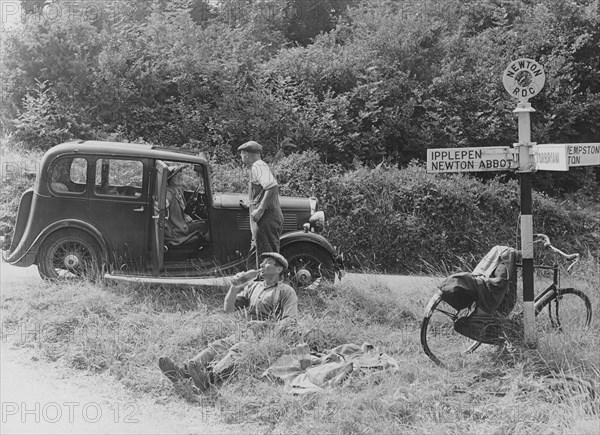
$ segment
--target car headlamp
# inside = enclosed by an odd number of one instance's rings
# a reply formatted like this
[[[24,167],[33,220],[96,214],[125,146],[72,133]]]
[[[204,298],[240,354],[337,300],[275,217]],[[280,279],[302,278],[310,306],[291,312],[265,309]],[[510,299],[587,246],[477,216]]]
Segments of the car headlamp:
[[[311,216],[314,215],[317,210],[317,205],[318,201],[316,197],[308,197],[309,201],[311,213]]]
[[[310,228],[315,232],[322,232],[324,228],[325,224],[325,215],[323,211],[318,211],[313,214],[312,215],[309,220]]]

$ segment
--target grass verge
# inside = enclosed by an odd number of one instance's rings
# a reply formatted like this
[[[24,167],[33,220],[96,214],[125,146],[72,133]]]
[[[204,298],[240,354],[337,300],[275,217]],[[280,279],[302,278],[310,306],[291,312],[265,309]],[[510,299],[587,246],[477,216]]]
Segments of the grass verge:
[[[293,351],[294,343],[284,336],[267,335],[247,349],[239,369],[221,388],[206,396],[194,396],[183,387],[177,389],[159,372],[157,358],[164,353],[182,361],[192,356],[209,342],[226,335],[236,328],[235,318],[221,313],[223,289],[170,288],[108,283],[41,284],[27,287],[2,288],[2,340],[13,346],[30,348],[42,360],[60,361],[76,370],[109,373],[132,390],[189,402],[189,406],[209,410],[225,422],[262,424],[277,433],[463,433],[597,433],[600,428],[600,364],[597,351],[600,346],[598,281],[600,276],[596,264],[589,263],[583,277],[572,283],[591,296],[596,314],[590,332],[582,336],[552,335],[541,336],[537,349],[513,347],[510,351],[482,350],[483,356],[462,370],[450,372],[432,364],[420,349],[419,330],[423,307],[434,289],[422,288],[392,290],[378,282],[368,286],[341,285],[300,297],[300,324],[306,340],[314,348],[325,349],[349,342],[369,342],[396,358],[401,369],[397,374],[380,373],[354,378],[336,389],[299,397],[288,395],[281,385],[260,376],[266,367],[280,356]]]

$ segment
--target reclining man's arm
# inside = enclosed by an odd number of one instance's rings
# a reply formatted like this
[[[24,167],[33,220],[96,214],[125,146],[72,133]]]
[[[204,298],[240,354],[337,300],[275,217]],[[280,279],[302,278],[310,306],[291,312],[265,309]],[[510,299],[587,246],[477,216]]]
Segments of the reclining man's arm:
[[[224,309],[225,313],[231,313],[235,311],[235,305],[236,299],[239,293],[243,291],[245,285],[234,285],[232,284],[229,289],[225,297],[224,302]]]

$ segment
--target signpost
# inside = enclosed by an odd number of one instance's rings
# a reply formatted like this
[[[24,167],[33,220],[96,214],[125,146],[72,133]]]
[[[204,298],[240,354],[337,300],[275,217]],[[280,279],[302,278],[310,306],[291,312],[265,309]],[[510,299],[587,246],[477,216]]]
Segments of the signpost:
[[[539,170],[562,171],[568,171],[567,149],[564,145],[554,144],[544,144],[540,145],[533,145],[531,148],[531,155],[534,165],[534,169]]]
[[[514,169],[518,168],[518,160],[510,147],[488,147],[484,148],[463,148],[431,149],[427,150],[427,172],[470,172],[493,171]]]
[[[600,143],[584,143],[580,144],[540,144],[532,146],[532,155],[536,170],[568,171],[572,167],[591,166],[600,165]]]
[[[569,167],[581,166],[600,165],[600,143],[586,143],[582,144],[559,144],[567,146],[568,163]]]
[[[524,58],[512,62],[505,70],[503,76],[503,84],[507,92],[518,100],[516,109],[512,111],[518,115],[518,132],[519,142],[513,147],[455,148],[431,149],[427,150],[427,171],[432,173],[449,172],[469,172],[517,170],[520,179],[521,209],[521,244],[523,268],[523,298],[524,310],[523,314],[524,334],[526,343],[534,346],[537,340],[535,331],[534,293],[533,235],[532,198],[531,173],[538,170],[568,171],[570,167],[593,165],[600,165],[600,143],[566,144],[537,144],[531,142],[530,113],[535,111],[527,100],[540,92],[545,82],[545,72],[540,64],[530,59]]]
[[[545,81],[545,74],[541,65],[530,59],[524,58],[512,62],[505,70],[503,76],[503,84],[508,93],[512,96],[522,101],[526,101],[540,92],[544,85]]]

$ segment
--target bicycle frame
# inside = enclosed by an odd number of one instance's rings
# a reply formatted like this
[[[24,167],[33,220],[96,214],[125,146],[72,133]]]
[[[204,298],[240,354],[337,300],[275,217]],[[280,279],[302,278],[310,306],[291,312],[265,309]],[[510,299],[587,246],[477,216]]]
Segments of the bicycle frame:
[[[534,297],[534,305],[536,308],[535,314],[537,315],[539,312],[539,306],[541,306],[540,302],[546,301],[546,296],[550,294],[549,298],[554,296],[552,295],[558,293],[559,288],[560,276],[560,272],[558,264],[556,262],[552,265],[546,265],[540,264],[534,265],[534,269],[553,270],[553,282],[547,288]],[[522,268],[522,264],[517,262],[516,267],[518,268]]]
[[[555,259],[554,265],[548,265],[538,264],[534,266],[534,269],[553,270],[553,282],[534,298],[534,303],[535,317],[537,317],[547,305],[546,304],[549,300],[556,299],[557,303],[561,293],[560,282],[560,271],[559,266]],[[553,326],[560,326],[560,321],[551,317],[551,319]],[[521,264],[517,264],[517,267],[521,267]],[[555,320],[557,321],[557,325],[555,325]]]
[[[537,265],[533,267],[536,269],[553,270],[553,282],[543,291],[535,297],[534,301],[534,305],[538,305],[538,301],[539,302],[545,299],[545,296],[552,292],[556,293],[559,288],[559,280],[560,280],[558,263],[551,266],[543,265]]]

